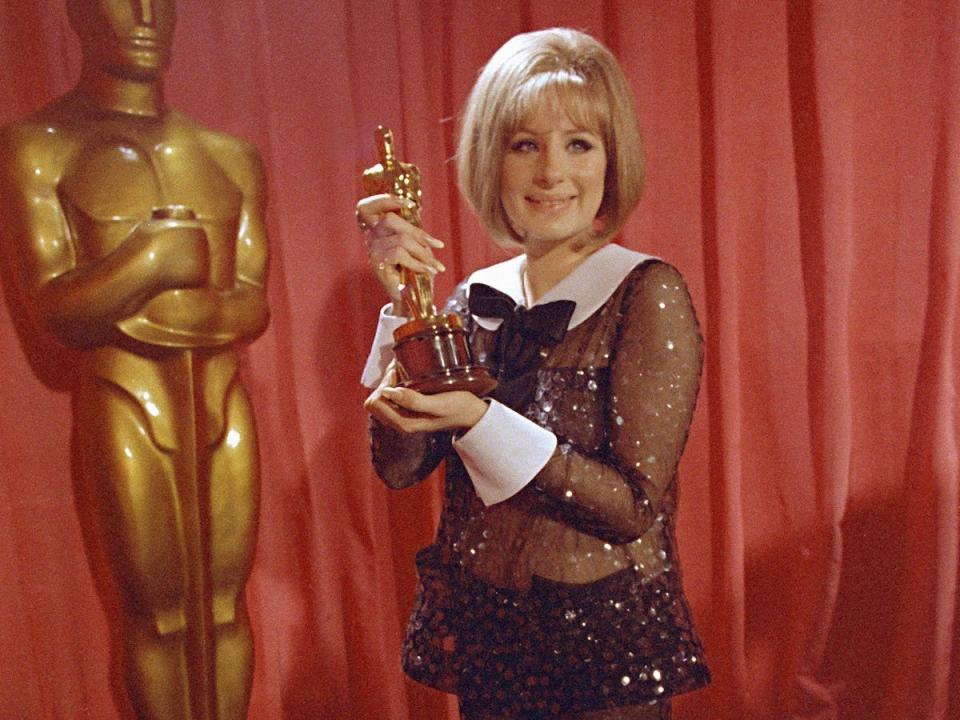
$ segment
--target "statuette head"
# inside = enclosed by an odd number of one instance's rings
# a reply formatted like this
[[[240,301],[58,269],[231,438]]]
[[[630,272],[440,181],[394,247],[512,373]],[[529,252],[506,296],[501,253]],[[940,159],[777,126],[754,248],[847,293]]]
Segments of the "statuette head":
[[[67,9],[70,23],[80,40],[85,63],[94,65],[97,69],[121,78],[147,82],[156,79],[169,65],[176,11],[174,0],[67,0]]]

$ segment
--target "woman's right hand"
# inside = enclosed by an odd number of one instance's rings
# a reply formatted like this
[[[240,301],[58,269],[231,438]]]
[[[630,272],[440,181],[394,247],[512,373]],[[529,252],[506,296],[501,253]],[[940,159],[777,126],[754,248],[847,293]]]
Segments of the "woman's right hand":
[[[444,265],[433,256],[433,250],[444,247],[444,243],[432,237],[422,229],[402,218],[400,214],[405,201],[392,195],[380,194],[362,198],[356,205],[356,217],[361,227],[366,227],[365,236],[369,262],[378,279],[385,288],[397,308],[402,302],[399,288],[401,284],[400,269],[405,268],[415,273],[433,275],[445,269]]]

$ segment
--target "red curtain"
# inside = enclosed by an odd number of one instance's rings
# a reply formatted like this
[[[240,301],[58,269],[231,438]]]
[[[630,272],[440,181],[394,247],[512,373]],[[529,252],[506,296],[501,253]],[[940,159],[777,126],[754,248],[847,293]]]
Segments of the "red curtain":
[[[397,494],[382,488],[369,469],[359,376],[383,296],[369,274],[353,215],[361,170],[374,162],[372,130],[380,122],[393,126],[403,155],[424,172],[425,226],[448,243],[439,295],[472,269],[500,258],[453,189],[455,116],[481,63],[515,32],[554,25],[581,27],[607,43],[621,59],[636,93],[649,153],[647,194],[620,241],[671,260],[689,281],[707,339],[707,377],[682,468],[681,545],[687,588],[714,669],[714,685],[676,703],[678,719],[960,719],[958,402],[960,242],[960,4],[955,0],[841,0],[731,3],[718,0],[420,0],[180,0],[175,56],[166,86],[170,103],[210,126],[254,140],[267,161],[270,189],[272,327],[245,355],[245,377],[256,407],[263,453],[263,505],[256,566],[247,590],[256,632],[256,672],[250,718],[412,720],[455,717],[449,699],[403,680],[398,647],[414,587],[412,552],[430,540],[438,511],[438,482]],[[118,718],[106,615],[85,554],[71,489],[69,396],[35,379],[7,314],[0,328],[0,696],[0,719]],[[18,119],[72,86],[80,58],[60,0],[3,0],[0,9],[0,124]]]

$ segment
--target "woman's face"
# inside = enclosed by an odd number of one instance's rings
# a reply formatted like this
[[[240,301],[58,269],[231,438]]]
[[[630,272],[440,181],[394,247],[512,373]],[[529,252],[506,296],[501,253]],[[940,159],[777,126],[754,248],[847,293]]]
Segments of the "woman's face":
[[[607,157],[603,140],[595,131],[576,126],[563,109],[551,103],[541,102],[525,119],[518,131],[509,138],[501,170],[501,202],[514,230],[525,243],[534,240],[554,245],[575,238],[581,239],[592,234],[594,220],[602,202]]]

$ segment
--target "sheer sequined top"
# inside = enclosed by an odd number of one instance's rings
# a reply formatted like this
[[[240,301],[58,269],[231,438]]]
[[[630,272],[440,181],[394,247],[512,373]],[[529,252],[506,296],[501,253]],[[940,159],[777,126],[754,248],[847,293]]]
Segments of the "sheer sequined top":
[[[629,272],[595,313],[568,330],[561,343],[543,350],[531,400],[515,411],[557,435],[557,450],[527,486],[508,500],[487,507],[480,501],[446,433],[406,435],[374,423],[371,434],[373,463],[385,483],[399,489],[421,480],[446,458],[444,505],[435,544],[429,549],[443,583],[466,586],[478,583],[522,597],[540,580],[586,588],[618,573],[639,588],[651,582],[675,601],[656,633],[677,636],[665,644],[660,637],[657,652],[673,653],[673,664],[654,657],[637,659],[631,696],[618,701],[609,696],[578,706],[589,710],[623,704],[689,690],[708,681],[705,668],[671,684],[663,679],[667,669],[703,661],[683,595],[673,538],[677,497],[676,470],[687,436],[698,390],[702,365],[701,336],[688,292],[678,270],[660,261],[646,259]],[[460,285],[445,309],[462,316],[476,360],[486,362],[494,345],[496,332],[481,327],[467,310],[468,283]],[[457,692],[457,672],[462,682],[464,661],[457,649],[456,626],[442,623],[439,629],[453,638],[429,641],[434,650],[442,646],[451,667],[445,680],[443,668],[435,668],[417,679]],[[421,596],[408,633],[416,636],[435,611]],[[615,693],[630,686],[632,675],[617,665]],[[417,647],[408,646],[407,670],[416,677]],[[640,693],[640,675],[650,687]],[[645,619],[635,632],[647,633]],[[539,637],[536,644],[550,643],[550,638]]]

